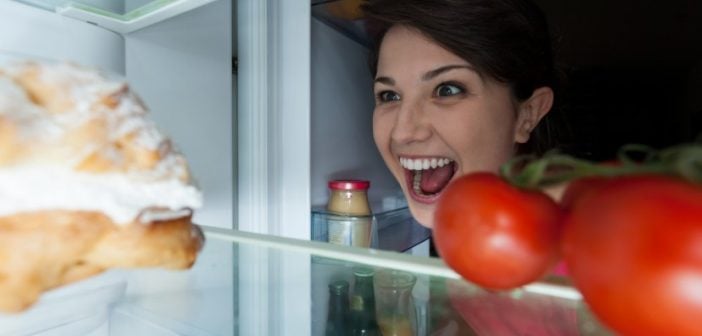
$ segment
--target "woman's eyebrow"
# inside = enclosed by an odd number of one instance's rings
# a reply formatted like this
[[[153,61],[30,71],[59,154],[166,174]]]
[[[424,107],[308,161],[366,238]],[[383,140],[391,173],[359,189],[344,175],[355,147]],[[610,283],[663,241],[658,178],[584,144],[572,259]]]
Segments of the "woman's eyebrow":
[[[467,69],[473,71],[475,70],[472,66],[465,64],[456,64],[454,65],[449,65],[443,66],[425,73],[422,77],[422,81],[427,81],[432,79],[443,73],[456,69]]]
[[[377,77],[374,81],[374,83],[380,83],[385,84],[391,86],[395,85],[395,82],[392,78],[388,77],[380,76],[382,77]]]
[[[473,67],[467,64],[454,64],[442,66],[438,68],[427,72],[420,78],[424,81],[430,80],[438,76],[443,73],[456,69],[467,69],[473,71],[475,71]],[[383,76],[375,78],[374,83],[380,83],[392,86],[395,85],[395,80],[389,77]]]

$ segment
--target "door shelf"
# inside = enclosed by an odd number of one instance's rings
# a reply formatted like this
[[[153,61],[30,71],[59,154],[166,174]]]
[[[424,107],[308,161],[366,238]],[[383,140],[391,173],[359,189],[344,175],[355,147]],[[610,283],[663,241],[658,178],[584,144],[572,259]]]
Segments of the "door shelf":
[[[422,226],[414,220],[406,206],[396,208],[386,209],[375,211],[372,216],[372,242],[370,247],[382,250],[401,252],[406,252],[430,238],[431,234],[430,230]],[[311,224],[312,240],[321,241],[328,241],[328,219],[339,216],[328,212],[322,207],[316,207],[312,209],[312,222]]]

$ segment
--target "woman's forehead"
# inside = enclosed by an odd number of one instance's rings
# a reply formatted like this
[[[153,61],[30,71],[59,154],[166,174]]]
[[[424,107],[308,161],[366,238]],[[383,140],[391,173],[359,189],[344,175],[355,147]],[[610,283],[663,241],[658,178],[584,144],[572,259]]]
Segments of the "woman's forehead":
[[[415,28],[404,26],[394,26],[394,30],[389,32],[381,47],[378,59],[375,78],[391,79],[392,81],[405,79],[413,82],[424,81],[428,78],[434,78],[431,72],[439,72],[443,73],[446,68],[458,69],[480,83],[485,84],[496,81],[492,78],[484,76],[481,71],[468,61],[445,48]]]
[[[409,65],[415,65],[421,67],[426,67],[426,71],[448,64],[462,65],[471,66],[468,61],[455,54],[416,29],[402,25],[395,25],[386,34],[381,45],[380,50],[378,64],[379,69],[390,67],[394,65],[401,69]]]

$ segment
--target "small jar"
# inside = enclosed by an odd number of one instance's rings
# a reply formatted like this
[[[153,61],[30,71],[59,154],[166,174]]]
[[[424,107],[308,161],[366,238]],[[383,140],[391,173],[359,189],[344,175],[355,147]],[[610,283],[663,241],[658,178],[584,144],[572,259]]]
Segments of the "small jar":
[[[367,216],[371,214],[370,208],[367,195],[367,191],[370,186],[370,182],[363,180],[336,180],[328,182],[328,186],[330,190],[330,197],[327,206],[327,211],[337,214],[355,216]]]
[[[327,217],[328,229],[328,241],[336,244],[366,247],[370,247],[371,243],[373,219],[367,195],[367,191],[370,186],[370,182],[365,180],[333,180],[328,183],[330,191],[330,195],[327,207],[329,214]]]

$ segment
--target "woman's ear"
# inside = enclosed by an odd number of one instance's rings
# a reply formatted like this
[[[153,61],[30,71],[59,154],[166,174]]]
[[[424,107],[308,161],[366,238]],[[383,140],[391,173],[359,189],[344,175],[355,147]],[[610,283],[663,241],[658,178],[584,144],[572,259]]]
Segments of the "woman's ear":
[[[548,87],[540,87],[535,90],[530,98],[520,103],[518,110],[517,123],[516,121],[514,135],[516,143],[526,143],[529,139],[530,135],[532,131],[543,117],[550,111],[553,104],[554,96],[553,90]]]

